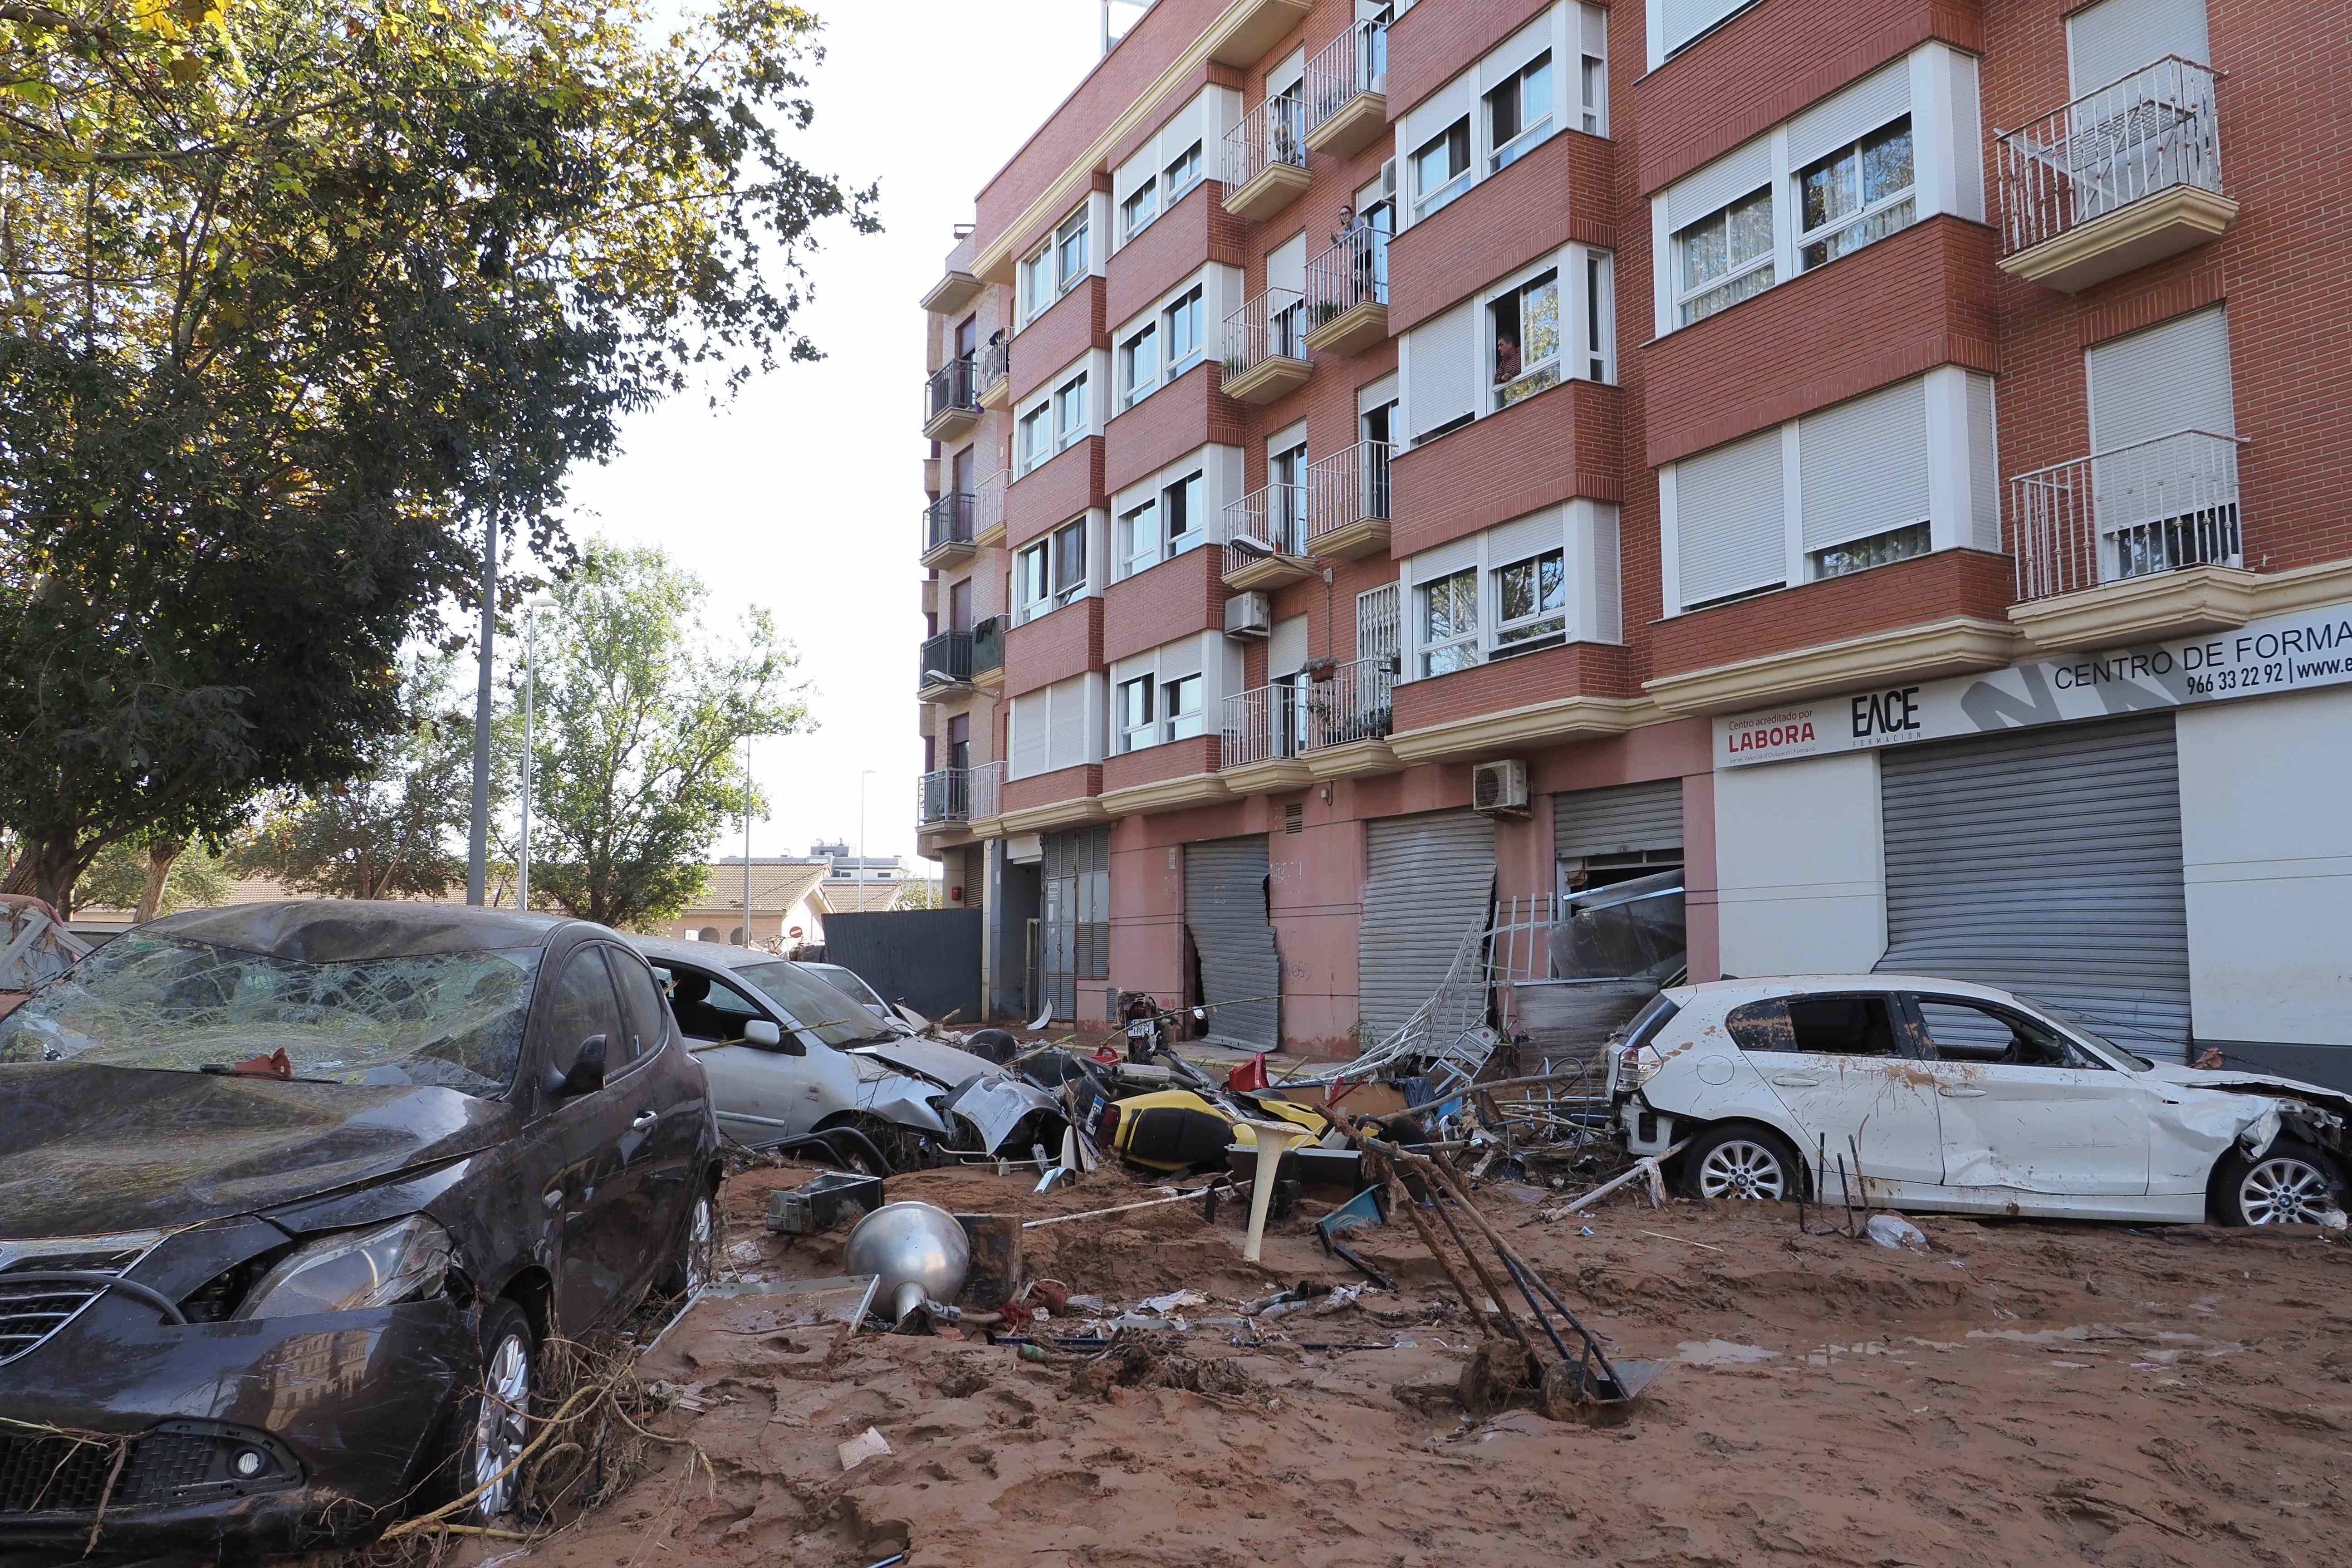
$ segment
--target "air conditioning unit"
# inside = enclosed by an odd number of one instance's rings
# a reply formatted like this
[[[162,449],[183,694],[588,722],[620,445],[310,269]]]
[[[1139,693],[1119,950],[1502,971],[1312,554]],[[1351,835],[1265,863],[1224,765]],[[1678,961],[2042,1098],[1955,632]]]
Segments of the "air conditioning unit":
[[[1225,602],[1225,636],[1237,640],[1265,640],[1270,637],[1273,619],[1270,595],[1263,592],[1247,592],[1230,595]]]
[[[1527,763],[1519,759],[1478,763],[1474,767],[1472,778],[1473,808],[1479,813],[1490,815],[1525,814],[1528,806],[1528,783]]]

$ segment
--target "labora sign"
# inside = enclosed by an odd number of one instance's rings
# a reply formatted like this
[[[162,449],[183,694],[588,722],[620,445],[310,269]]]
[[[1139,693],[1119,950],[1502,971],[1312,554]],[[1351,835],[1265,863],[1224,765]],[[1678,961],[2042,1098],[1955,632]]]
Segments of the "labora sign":
[[[1882,688],[1715,721],[1716,766],[1734,767],[2352,682],[2352,604],[2259,620],[2237,630],[2095,655],[2031,661],[1979,675]]]

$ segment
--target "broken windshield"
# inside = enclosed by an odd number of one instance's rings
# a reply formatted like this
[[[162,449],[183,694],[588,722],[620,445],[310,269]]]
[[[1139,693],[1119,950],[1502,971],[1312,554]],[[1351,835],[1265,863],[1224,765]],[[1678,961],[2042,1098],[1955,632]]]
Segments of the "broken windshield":
[[[788,960],[743,965],[735,972],[749,980],[788,1013],[793,1024],[835,1047],[891,1040],[897,1037],[891,1029],[877,1026],[877,1018],[862,1003]]]
[[[110,942],[0,1022],[0,1063],[71,1060],[121,1067],[197,1071],[284,1049],[294,1077],[383,1085],[425,1084],[481,1095],[501,1091],[515,1073],[541,949],[534,947],[316,963],[164,937],[131,932]]]

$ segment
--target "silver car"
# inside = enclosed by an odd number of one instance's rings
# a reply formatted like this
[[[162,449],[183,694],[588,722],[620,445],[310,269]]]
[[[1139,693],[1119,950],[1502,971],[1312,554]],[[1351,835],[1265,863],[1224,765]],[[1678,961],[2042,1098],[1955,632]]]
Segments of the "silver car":
[[[880,1018],[862,1000],[828,984],[803,965],[757,951],[710,943],[633,938],[662,982],[682,1033],[708,1075],[721,1131],[751,1148],[770,1147],[797,1136],[850,1127],[874,1142],[893,1170],[1000,1152],[1025,1155],[1035,1142],[1058,1148],[1064,1125],[1058,1100],[977,1055],[916,1035],[902,1022]]]

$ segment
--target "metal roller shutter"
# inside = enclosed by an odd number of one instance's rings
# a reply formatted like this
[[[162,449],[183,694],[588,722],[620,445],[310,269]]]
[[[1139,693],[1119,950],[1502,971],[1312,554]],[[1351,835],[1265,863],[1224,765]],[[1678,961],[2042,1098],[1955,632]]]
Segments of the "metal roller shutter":
[[[2206,0],[2102,0],[2074,13],[2067,20],[2072,90],[2078,97],[2094,91],[2168,55],[2178,54],[2199,63],[2210,63]]]
[[[1256,1050],[1278,1049],[1280,969],[1275,935],[1267,921],[1268,848],[1264,835],[1184,845],[1184,920],[1199,960],[1202,994],[1198,1000],[1209,1005],[1207,1037],[1213,1043]]]
[[[2189,1032],[2189,978],[2174,719],[2164,714],[1891,750],[1881,754],[1889,946],[1878,971],[1942,976],[2002,986],[2114,1026],[2117,1043],[2147,1054],[2182,1053]]]
[[[1442,984],[1465,933],[1491,913],[1495,876],[1493,820],[1466,810],[1378,820],[1368,822],[1368,868],[1360,929],[1360,1012],[1363,1039],[1375,1043],[1401,1026]]]
[[[1760,587],[1781,585],[1788,578],[1782,439],[1777,427],[1681,460],[1674,466],[1675,517],[1681,605],[1685,608]]]
[[[1591,856],[1680,848],[1683,843],[1682,783],[1677,778],[1562,794],[1553,797],[1556,858],[1572,860]]]

